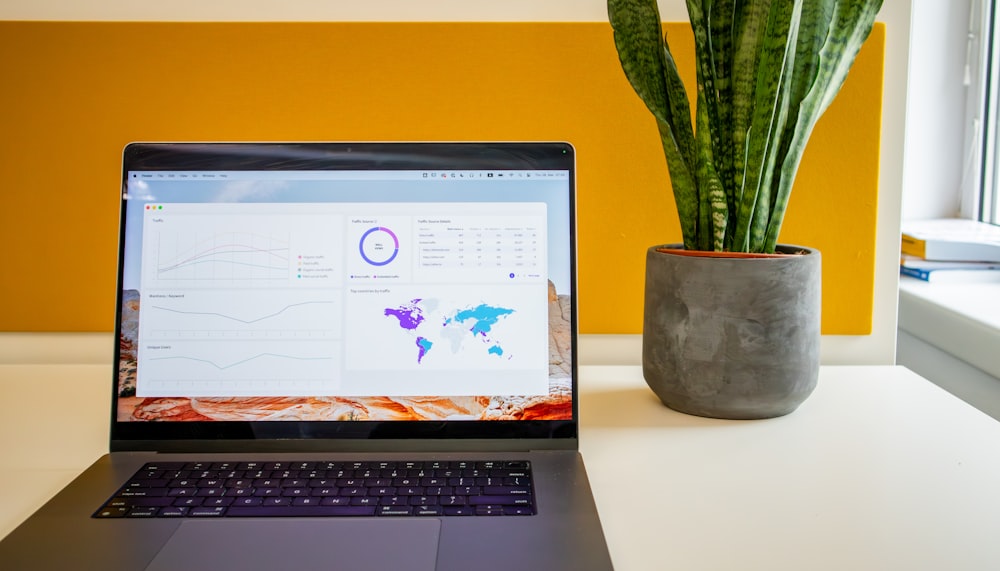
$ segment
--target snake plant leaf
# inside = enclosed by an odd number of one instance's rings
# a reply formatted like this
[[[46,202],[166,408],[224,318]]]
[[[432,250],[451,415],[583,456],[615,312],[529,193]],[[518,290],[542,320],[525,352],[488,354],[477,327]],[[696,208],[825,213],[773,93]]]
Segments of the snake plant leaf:
[[[686,91],[670,52],[664,35],[656,2],[645,0],[609,0],[608,9],[616,46],[623,70],[633,88],[656,119],[669,171],[685,247],[697,250],[695,238],[698,233],[698,190],[695,176],[696,156],[694,137]]]
[[[735,221],[731,226],[728,247],[736,252],[745,248],[735,243],[735,234],[745,234],[746,230],[740,230],[739,218],[740,210],[738,206],[743,200],[746,173],[747,145],[754,99],[753,93],[766,23],[766,4],[743,1],[739,3],[734,10],[735,18],[733,24],[732,84],[730,90],[732,157],[733,164],[731,178],[726,184],[733,204],[731,214]]]
[[[808,140],[817,122],[839,92],[858,53],[870,33],[883,0],[825,0],[820,2],[810,2],[804,9],[802,33],[799,37],[799,52],[805,52],[808,56],[798,58],[803,69],[795,71],[795,75],[804,78],[812,78],[812,82],[801,81],[798,90],[808,90],[798,96],[799,101],[798,118],[792,125],[792,132],[787,135],[789,147],[781,165],[770,221],[766,233],[764,245],[765,250],[773,251],[776,246],[792,186]],[[821,42],[811,38],[823,38]],[[807,33],[806,24],[811,28]]]
[[[733,49],[736,37],[737,7],[735,0],[713,0],[705,4],[704,10],[709,26],[715,88],[717,121],[715,128],[719,135],[717,146],[714,151],[716,169],[727,200],[727,237],[732,235],[728,230],[730,219],[735,211],[735,192],[734,178],[735,166],[733,126],[732,86],[734,58]],[[727,242],[723,249],[730,248]]]
[[[738,251],[760,252],[769,219],[769,206],[771,198],[771,181],[774,175],[774,165],[778,164],[777,155],[784,122],[787,118],[795,45],[794,38],[801,12],[802,0],[787,2],[777,0],[773,2],[751,2],[754,10],[750,17],[762,18],[764,22],[753,86],[744,86],[741,96],[752,97],[750,121],[746,142],[743,187],[737,206],[737,223],[732,247]]]
[[[711,48],[712,43],[706,11],[703,6],[711,7],[711,0],[687,0],[687,4],[691,25],[695,38],[696,45],[708,46],[708,49],[696,50],[696,67],[697,99],[698,111],[704,111],[708,117],[703,129],[700,121],[695,134],[700,148],[709,142],[708,150],[713,156],[720,147],[721,133],[712,128],[721,124],[718,108],[719,102],[716,81],[716,65],[714,52]],[[706,139],[700,139],[703,133]]]
[[[696,143],[690,119],[691,112],[686,90],[675,61],[670,51],[666,35],[664,33],[662,51],[671,122],[671,126],[677,138],[677,144],[684,155],[687,165],[692,168],[696,163]]]
[[[698,108],[696,113],[698,148],[697,178],[701,196],[699,223],[704,227],[712,229],[711,233],[705,232],[700,233],[698,239],[699,249],[720,251],[724,249],[729,215],[729,210],[725,190],[718,174],[706,133],[710,132],[709,115],[703,101],[705,94],[700,91],[698,95]]]
[[[670,180],[682,234],[682,239],[685,249],[700,250],[698,227],[699,223],[698,212],[699,208],[697,186],[694,172],[682,153],[672,130],[669,125],[661,121],[657,121],[662,145],[667,162]]]
[[[668,97],[666,90],[666,82],[662,52],[663,46],[662,26],[656,2],[637,0],[608,0],[609,17],[613,30],[615,43],[623,70],[634,90],[650,111],[660,121],[670,124]]]
[[[729,215],[729,206],[726,194],[718,173],[719,160],[724,164],[727,157],[723,148],[724,130],[715,127],[722,125],[717,79],[719,71],[712,42],[708,16],[713,6],[712,0],[688,0],[687,5],[696,45],[709,46],[709,49],[697,50],[696,55],[697,100],[695,137],[697,149],[696,177],[700,195],[699,208],[699,226],[707,230],[699,233],[699,249],[710,250],[720,250],[724,248]]]
[[[658,122],[662,145],[667,161],[675,203],[682,232],[682,239],[686,249],[699,249],[699,189],[695,171],[697,167],[697,147],[690,121],[690,109],[685,88],[664,35],[663,53],[666,82],[672,124]]]

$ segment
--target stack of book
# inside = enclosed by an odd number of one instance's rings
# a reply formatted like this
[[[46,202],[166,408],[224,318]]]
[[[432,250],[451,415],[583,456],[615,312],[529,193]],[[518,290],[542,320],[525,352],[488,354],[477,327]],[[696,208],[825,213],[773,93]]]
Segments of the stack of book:
[[[905,221],[902,226],[901,257],[900,271],[902,275],[909,276],[926,281],[940,282],[945,281],[955,282],[1000,281],[1000,226],[963,219],[936,219],[936,220]]]

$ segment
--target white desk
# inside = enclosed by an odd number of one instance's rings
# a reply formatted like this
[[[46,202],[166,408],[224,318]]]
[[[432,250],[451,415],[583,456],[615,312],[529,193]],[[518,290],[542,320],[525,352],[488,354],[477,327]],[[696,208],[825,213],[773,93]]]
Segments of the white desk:
[[[581,445],[615,566],[621,571],[666,569],[881,570],[1000,570],[1000,424],[904,368],[870,367],[824,367],[816,392],[791,416],[763,421],[723,421],[686,416],[664,408],[645,386],[637,367],[586,367],[581,385]],[[108,367],[99,365],[8,366],[0,366],[0,398],[4,412],[0,429],[0,537],[7,533],[106,449]],[[28,485],[13,493],[13,482],[24,478]],[[20,462],[32,462],[36,469],[18,468]],[[620,480],[622,473],[635,477],[631,483]]]

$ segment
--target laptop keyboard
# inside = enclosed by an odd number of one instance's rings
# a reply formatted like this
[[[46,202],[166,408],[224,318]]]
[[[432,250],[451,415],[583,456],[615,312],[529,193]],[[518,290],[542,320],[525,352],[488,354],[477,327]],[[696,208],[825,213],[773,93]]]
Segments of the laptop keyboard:
[[[530,463],[525,461],[363,462],[271,462],[147,463],[94,514],[95,518],[211,517],[390,516],[492,516],[531,515],[536,514]]]

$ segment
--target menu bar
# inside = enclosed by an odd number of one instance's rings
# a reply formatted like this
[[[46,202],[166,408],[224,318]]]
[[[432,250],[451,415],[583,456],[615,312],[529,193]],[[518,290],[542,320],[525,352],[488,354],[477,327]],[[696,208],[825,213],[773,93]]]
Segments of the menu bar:
[[[432,180],[449,181],[494,180],[563,179],[569,178],[569,172],[564,170],[440,170],[332,171],[321,171],[130,171],[128,175],[129,179],[144,181],[267,180]]]

